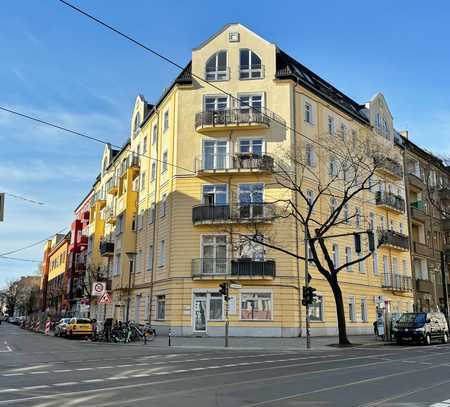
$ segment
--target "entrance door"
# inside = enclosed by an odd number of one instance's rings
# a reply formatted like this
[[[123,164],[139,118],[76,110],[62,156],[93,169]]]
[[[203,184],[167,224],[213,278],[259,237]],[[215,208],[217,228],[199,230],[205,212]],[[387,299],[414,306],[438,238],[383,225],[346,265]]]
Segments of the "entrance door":
[[[195,294],[194,301],[194,319],[193,324],[194,322],[193,330],[196,332],[206,332],[207,328],[207,318],[206,320],[207,312],[207,298],[206,294],[201,293]]]

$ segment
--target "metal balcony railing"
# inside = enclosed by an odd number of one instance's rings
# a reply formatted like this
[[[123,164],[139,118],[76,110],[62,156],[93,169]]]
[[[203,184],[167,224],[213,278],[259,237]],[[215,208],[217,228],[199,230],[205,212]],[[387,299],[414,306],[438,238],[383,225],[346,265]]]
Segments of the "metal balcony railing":
[[[255,203],[251,204],[243,204],[203,205],[194,206],[192,212],[192,220],[194,224],[203,223],[254,222],[265,222],[273,220],[276,216],[274,204],[269,203]]]
[[[199,277],[243,276],[250,277],[267,277],[274,278],[276,275],[276,262],[272,259],[255,260],[248,258],[231,259],[223,258],[198,258],[192,260],[192,277]]]
[[[402,197],[389,192],[379,191],[378,191],[375,196],[376,204],[379,205],[387,206],[395,210],[400,212],[404,212],[406,206],[405,201]]]
[[[376,166],[381,170],[387,171],[388,172],[392,175],[397,176],[395,177],[402,178],[403,176],[403,172],[402,165],[396,161],[391,158],[387,157],[375,157],[374,160]]]
[[[409,250],[409,240],[408,236],[390,229],[380,229],[378,232],[379,245],[383,245],[392,246],[406,251]]]
[[[266,113],[266,108],[239,108],[237,109],[230,109],[209,111],[205,111],[197,113],[195,119],[195,126],[197,129],[205,127],[217,127],[240,126],[244,127],[247,126],[262,125],[269,127],[271,118]]]
[[[412,291],[412,277],[399,274],[395,273],[384,273],[383,279],[382,288],[389,289],[393,291],[401,291],[403,292]]]
[[[114,255],[114,242],[106,241],[101,241],[100,244],[99,248],[101,256],[110,256]]]
[[[234,170],[237,171],[259,171],[272,172],[274,168],[274,161],[273,157],[267,154],[239,153],[234,154],[219,154],[205,155],[196,159],[196,167],[197,171],[220,172],[226,172]]]
[[[434,252],[433,248],[430,247],[425,244],[418,242],[414,241],[413,244],[413,248],[415,253],[419,255],[430,257],[434,257]]]

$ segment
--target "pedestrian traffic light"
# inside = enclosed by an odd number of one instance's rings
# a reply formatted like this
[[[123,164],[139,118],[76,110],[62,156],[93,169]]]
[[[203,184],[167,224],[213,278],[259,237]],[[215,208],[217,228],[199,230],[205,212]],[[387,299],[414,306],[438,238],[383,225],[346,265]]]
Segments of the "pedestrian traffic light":
[[[355,251],[357,254],[361,253],[361,235],[357,233],[354,234]]]
[[[370,231],[367,231],[368,239],[369,250],[370,252],[374,252],[375,250],[375,241],[374,232],[372,230],[368,230]]]
[[[222,283],[218,286],[220,287],[219,294],[223,295],[225,299],[225,301],[228,301],[229,299],[229,289],[228,284],[224,282],[225,283]]]
[[[312,287],[303,287],[303,296],[302,303],[305,307],[307,304],[311,304],[316,301],[317,297],[317,296],[315,293],[316,289]]]

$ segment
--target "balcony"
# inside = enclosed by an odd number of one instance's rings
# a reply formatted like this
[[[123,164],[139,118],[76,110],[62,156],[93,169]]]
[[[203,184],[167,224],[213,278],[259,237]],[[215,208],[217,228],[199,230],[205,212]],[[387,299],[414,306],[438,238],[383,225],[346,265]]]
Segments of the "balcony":
[[[195,125],[196,131],[205,133],[217,131],[221,131],[233,129],[264,129],[270,126],[271,117],[266,113],[266,109],[262,108],[256,108],[253,110],[243,108],[239,109],[230,109],[209,111],[205,111],[197,113],[195,119]]]
[[[433,283],[429,280],[420,279],[416,279],[416,290],[422,293],[427,293],[431,294],[433,291]]]
[[[394,248],[403,251],[409,251],[409,240],[408,236],[392,230],[379,230],[378,233],[379,242],[380,246],[385,246]]]
[[[117,195],[119,189],[118,188],[118,180],[114,177],[113,176],[106,184],[106,192],[109,194],[113,195]]]
[[[400,292],[407,292],[412,291],[412,277],[394,273],[384,273],[384,276],[382,284],[382,288],[389,290]]]
[[[446,186],[448,187],[443,187],[439,189],[439,196],[442,201],[446,202],[450,202],[450,187]]]
[[[238,173],[271,173],[274,169],[274,158],[266,154],[239,153],[241,154],[217,154],[196,159],[196,168],[197,174]]]
[[[255,260],[248,258],[230,259],[204,258],[192,259],[192,276],[195,278],[218,278],[222,279],[225,277],[239,277],[265,279],[265,278],[272,279],[276,276],[276,265],[273,259]]]
[[[416,254],[428,257],[434,257],[434,253],[433,248],[430,247],[425,244],[418,242],[414,241],[413,243],[413,247],[415,254]]]
[[[100,244],[99,248],[101,256],[113,256],[114,254],[114,243],[109,241],[101,241]]]
[[[425,185],[423,181],[420,177],[415,174],[411,173],[409,173],[408,176],[408,180],[409,186],[421,191],[425,188]]]
[[[380,172],[397,179],[403,179],[403,172],[402,165],[396,161],[388,157],[375,157],[374,162],[377,167],[377,170]]]
[[[442,226],[442,231],[445,232],[450,232],[450,219],[444,219],[441,224]]]
[[[255,222],[262,223],[271,222],[275,217],[275,208],[273,204],[267,203],[255,203],[253,204],[234,204],[212,205],[206,205],[208,204],[194,206],[192,212],[192,220],[194,225],[216,224],[233,223],[250,223]]]
[[[400,213],[403,213],[405,210],[405,200],[400,196],[388,192],[378,191],[375,197],[377,207],[378,206],[382,206]]]
[[[106,223],[113,225],[116,223],[116,217],[112,208],[106,208],[103,213],[104,215],[104,219]]]
[[[411,202],[410,208],[411,206],[411,216],[413,220],[418,221],[425,224],[427,216],[424,210],[424,205],[422,201],[417,201],[412,203]]]

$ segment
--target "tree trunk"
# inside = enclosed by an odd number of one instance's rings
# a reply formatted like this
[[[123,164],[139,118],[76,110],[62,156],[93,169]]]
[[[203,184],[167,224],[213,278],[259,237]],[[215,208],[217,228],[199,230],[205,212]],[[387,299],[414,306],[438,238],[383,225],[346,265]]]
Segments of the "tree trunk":
[[[349,345],[351,344],[347,336],[346,327],[345,312],[342,294],[336,275],[332,275],[331,280],[330,278],[329,283],[332,289],[335,300],[337,317],[338,325],[339,341],[339,345]]]

